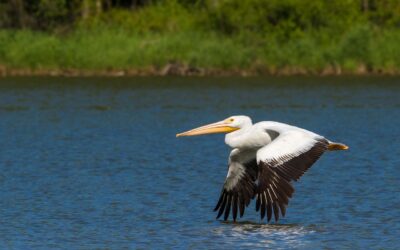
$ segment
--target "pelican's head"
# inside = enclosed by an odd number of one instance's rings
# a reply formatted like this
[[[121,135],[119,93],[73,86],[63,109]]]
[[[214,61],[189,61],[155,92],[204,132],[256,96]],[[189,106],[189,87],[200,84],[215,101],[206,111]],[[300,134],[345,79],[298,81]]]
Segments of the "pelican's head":
[[[229,133],[240,129],[244,127],[252,124],[252,122],[250,118],[246,116],[232,116],[230,117],[218,122],[202,126],[182,133],[177,134],[176,137],[185,136],[190,136],[206,134],[221,133]]]

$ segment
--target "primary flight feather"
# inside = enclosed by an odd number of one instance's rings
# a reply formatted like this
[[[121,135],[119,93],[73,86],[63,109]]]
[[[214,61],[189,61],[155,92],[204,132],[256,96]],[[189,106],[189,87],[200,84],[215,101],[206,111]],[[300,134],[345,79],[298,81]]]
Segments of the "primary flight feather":
[[[314,164],[325,151],[342,150],[349,149],[345,144],[332,142],[322,136],[301,128],[277,122],[265,121],[253,124],[250,118],[246,116],[233,116],[224,120],[184,132],[176,135],[178,137],[217,133],[227,133],[224,142],[232,148],[228,163],[228,173],[220,197],[214,210],[218,211],[217,218],[223,215],[226,221],[231,213],[235,222],[238,216],[242,217],[246,208],[252,199],[256,198],[256,211],[260,212],[261,219],[267,217],[268,223],[274,217],[277,222],[280,216],[285,216],[287,205],[294,192],[291,182],[296,181]]]

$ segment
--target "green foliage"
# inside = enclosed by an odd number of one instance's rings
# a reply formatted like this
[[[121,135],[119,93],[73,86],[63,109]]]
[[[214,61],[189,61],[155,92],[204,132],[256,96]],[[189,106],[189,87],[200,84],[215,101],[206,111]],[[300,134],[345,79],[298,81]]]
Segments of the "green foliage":
[[[104,27],[105,26],[116,29],[124,29],[125,31],[138,33],[159,32],[174,32],[191,29],[193,26],[193,18],[190,12],[176,1],[172,0],[163,4],[158,3],[148,7],[139,9],[133,11],[131,10],[113,9],[109,11],[79,22],[79,27],[91,28],[100,26]]]
[[[203,68],[238,69],[266,72],[273,72],[290,68],[308,72],[321,72],[329,68],[340,69],[345,72],[356,72],[363,68],[375,72],[400,72],[400,2],[396,0],[339,0],[331,1],[321,0],[309,1],[287,0],[208,0],[204,1],[192,0],[171,0],[137,1],[143,4],[132,6],[133,1],[72,0],[37,0],[31,1],[15,0],[25,4],[17,10],[9,4],[0,3],[0,12],[5,13],[0,20],[0,25],[8,28],[21,26],[26,29],[14,30],[0,30],[0,66],[13,68],[50,69],[82,69],[103,70],[162,67],[170,62],[177,62]],[[64,26],[68,27],[67,32],[60,32]],[[105,2],[121,4],[106,6]],[[30,12],[23,14],[24,9]],[[31,31],[37,29],[43,31]]]
[[[47,28],[46,27],[51,29],[58,25],[68,13],[67,5],[66,4],[66,0],[40,0],[37,7],[36,14],[37,20],[40,21],[40,22],[39,26],[45,28]]]
[[[330,66],[340,67],[347,72],[355,72],[359,66],[363,65],[372,70],[390,72],[399,70],[400,60],[400,34],[397,30],[375,31],[371,34],[367,33],[368,27],[360,26],[343,36],[338,43],[333,41],[329,42],[317,37],[307,34],[301,38],[282,43],[277,39],[264,39],[251,46],[241,37],[230,37],[222,36],[212,32],[179,32],[138,34],[132,33],[128,34],[122,30],[106,28],[90,30],[78,30],[62,37],[45,33],[33,32],[27,30],[15,32],[11,31],[0,31],[0,64],[13,68],[50,69],[79,69],[102,70],[147,68],[153,66],[160,68],[170,62],[177,62],[203,68],[260,70],[265,71],[274,71],[289,68],[301,69],[310,72],[320,72]]]
[[[373,23],[379,26],[388,27],[395,27],[399,28],[400,26],[400,1],[398,0],[373,0],[375,1],[371,1],[371,8],[367,13],[369,20]]]
[[[361,25],[363,26],[354,26],[349,32],[345,34],[340,44],[341,49],[339,53],[342,64],[343,63],[357,66],[357,64],[365,63],[368,64],[370,63],[371,44],[373,39],[373,34],[377,32],[373,31],[371,26]]]
[[[250,31],[265,34],[276,33],[283,38],[288,38],[299,35],[310,30],[330,29],[335,30],[343,29],[349,24],[358,19],[357,14],[357,5],[352,1],[341,0],[331,1],[306,1],[288,0],[284,1],[276,0],[271,0],[267,1],[261,0],[250,0],[248,1],[234,0],[228,1],[217,1],[217,5],[209,4],[208,9],[210,24],[214,29],[230,34],[246,31]]]

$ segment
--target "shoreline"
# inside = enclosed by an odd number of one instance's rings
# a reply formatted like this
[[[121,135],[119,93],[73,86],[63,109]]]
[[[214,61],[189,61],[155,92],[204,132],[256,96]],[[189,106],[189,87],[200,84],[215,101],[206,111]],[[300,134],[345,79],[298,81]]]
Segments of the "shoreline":
[[[0,78],[15,76],[42,76],[65,77],[90,77],[101,76],[108,77],[139,76],[196,76],[200,77],[215,76],[239,76],[243,77],[252,76],[338,76],[400,76],[400,70],[368,70],[365,66],[360,66],[355,70],[343,70],[339,67],[327,67],[322,70],[312,70],[299,67],[283,67],[279,69],[257,68],[259,69],[243,69],[233,68],[229,69],[207,68],[200,68],[178,63],[171,63],[161,67],[155,67],[124,69],[48,69],[44,68],[40,69],[33,69],[29,68],[21,69],[10,68],[0,65]]]

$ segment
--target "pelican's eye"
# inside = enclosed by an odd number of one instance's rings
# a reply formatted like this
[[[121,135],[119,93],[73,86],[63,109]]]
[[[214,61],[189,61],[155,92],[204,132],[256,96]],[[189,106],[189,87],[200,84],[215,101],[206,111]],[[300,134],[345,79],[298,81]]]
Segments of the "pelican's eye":
[[[234,118],[228,118],[223,121],[226,123],[230,123],[234,122]]]

